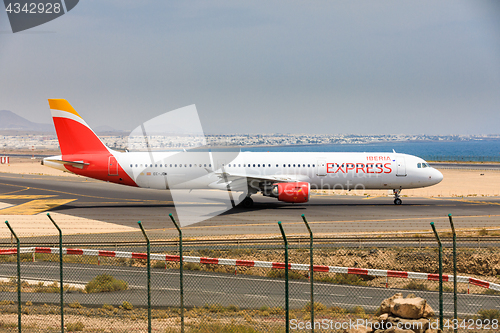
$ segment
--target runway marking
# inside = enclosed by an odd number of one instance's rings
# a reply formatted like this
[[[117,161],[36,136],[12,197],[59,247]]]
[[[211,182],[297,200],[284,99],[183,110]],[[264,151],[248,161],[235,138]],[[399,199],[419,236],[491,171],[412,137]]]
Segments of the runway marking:
[[[455,200],[457,201],[471,203],[479,204],[496,205],[500,205],[500,203],[499,202],[495,202],[481,201],[468,200],[462,199],[464,200]]]
[[[30,189],[31,188],[27,187],[26,188],[18,190],[5,193],[1,194],[3,195],[7,195],[20,192],[25,191]]]
[[[104,199],[109,200],[114,198],[96,196],[80,194],[73,193],[55,190],[47,189],[45,188],[29,187],[29,189],[38,190],[48,192],[52,192],[60,194],[65,194],[73,196],[82,197],[86,197],[100,199]],[[131,201],[134,202],[146,202],[149,200],[133,199],[127,199],[115,198],[113,199],[122,200],[125,202]],[[27,188],[25,186],[12,184],[0,183],[0,185],[12,186],[17,187],[23,187]],[[150,200],[153,201],[158,201],[156,200]]]
[[[0,215],[34,215],[45,211],[68,203],[78,199],[41,199],[39,200],[33,200],[23,204],[12,207],[7,208],[0,210]]]
[[[0,195],[0,199],[8,200],[27,199],[39,199],[53,197],[57,195]]]
[[[379,198],[386,198],[386,196],[370,196],[368,197],[362,198],[363,200],[367,200]]]

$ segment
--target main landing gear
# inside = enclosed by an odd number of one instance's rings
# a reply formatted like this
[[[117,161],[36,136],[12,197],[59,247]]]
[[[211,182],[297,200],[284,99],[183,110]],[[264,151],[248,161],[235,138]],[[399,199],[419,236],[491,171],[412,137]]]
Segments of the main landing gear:
[[[394,200],[394,204],[396,205],[400,205],[402,204],[402,200],[400,198],[401,189],[393,189],[393,193],[395,198]]]

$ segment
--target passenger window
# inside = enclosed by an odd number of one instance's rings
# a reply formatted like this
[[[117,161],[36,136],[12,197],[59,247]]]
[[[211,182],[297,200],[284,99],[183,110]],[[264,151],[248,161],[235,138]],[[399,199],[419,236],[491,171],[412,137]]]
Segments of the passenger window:
[[[211,167],[211,164],[209,164],[209,167]]]
[[[289,165],[288,163],[288,167],[291,167],[290,163]]]
[[[260,167],[260,164],[258,164],[258,167]]]
[[[276,168],[277,167],[280,165],[276,164]]]
[[[310,164],[308,164],[308,167],[310,167]]]
[[[313,164],[312,167],[315,167],[315,164]]]
[[[135,166],[136,167],[138,167],[137,163]]]
[[[131,165],[130,163],[130,167],[133,167],[132,163]]]

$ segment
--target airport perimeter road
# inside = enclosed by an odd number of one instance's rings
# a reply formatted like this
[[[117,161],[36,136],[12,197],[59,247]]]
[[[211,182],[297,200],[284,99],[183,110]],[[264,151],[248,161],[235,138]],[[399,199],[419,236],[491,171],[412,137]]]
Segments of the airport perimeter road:
[[[284,280],[244,275],[239,275],[194,271],[184,271],[185,282],[184,286],[186,306],[203,306],[207,304],[235,305],[241,308],[259,308],[264,305],[271,307],[278,306],[284,307]],[[85,284],[99,274],[110,274],[116,278],[127,281],[130,289],[125,291],[91,294],[65,293],[65,303],[76,302],[88,306],[101,306],[105,303],[119,306],[125,300],[136,306],[144,306],[147,301],[145,268],[129,267],[119,267],[65,264],[64,273],[66,283]],[[379,288],[315,283],[315,302],[320,302],[327,306],[336,306],[347,308],[362,306],[367,310],[374,310],[379,306],[382,300],[402,291],[405,296],[410,292],[426,299],[436,312],[438,308],[438,293],[436,292]],[[156,307],[179,306],[179,276],[177,270],[152,269],[152,305]],[[500,296],[459,294],[459,315],[475,315],[481,309],[500,309]],[[23,279],[42,281],[57,281],[59,277],[58,263],[39,262],[35,263],[23,263],[21,268]],[[309,283],[305,281],[290,280],[290,304],[292,308],[302,308],[309,300]],[[22,302],[30,301],[38,303],[58,303],[59,294],[37,293],[22,293]],[[2,277],[15,276],[16,263],[0,263]],[[453,315],[453,293],[444,293],[444,310],[446,315]],[[16,300],[17,293],[0,292],[0,300]]]
[[[416,231],[430,231],[429,223],[434,220],[438,228],[449,228],[447,214],[453,213],[456,228],[471,228],[498,227],[500,223],[500,197],[438,198],[403,198],[403,206],[394,206],[392,197],[379,197],[314,195],[308,203],[295,205],[283,203],[271,198],[254,195],[255,204],[252,209],[235,208],[203,222],[183,228],[184,236],[237,235],[257,234],[264,235],[279,235],[277,221],[281,220],[288,234],[307,232],[301,219],[301,214],[306,214],[314,233],[354,233]],[[0,174],[0,202],[16,205],[21,209],[30,207],[30,196],[52,196],[46,199],[38,199],[38,204],[44,200],[53,199],[61,200],[61,204],[50,209],[62,214],[107,222],[137,228],[137,221],[141,220],[153,238],[177,236],[177,232],[168,217],[169,212],[175,214],[175,209],[168,191],[141,189],[73,177],[59,177],[6,174]],[[27,210],[21,214],[41,213],[47,208]],[[107,240],[116,239],[111,235],[105,235]],[[387,191],[381,191],[382,196]],[[138,231],[138,238],[142,237]]]

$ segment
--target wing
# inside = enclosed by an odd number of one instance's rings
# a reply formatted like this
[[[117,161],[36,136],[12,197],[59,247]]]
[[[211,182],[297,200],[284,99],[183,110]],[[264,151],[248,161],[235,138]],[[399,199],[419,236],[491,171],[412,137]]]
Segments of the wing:
[[[219,178],[219,180],[209,185],[211,188],[226,189],[229,185],[232,190],[245,189],[245,191],[251,183],[253,188],[260,187],[259,185],[262,183],[280,183],[289,182],[308,181],[309,177],[304,175],[265,175],[259,176],[228,172],[214,172]]]

